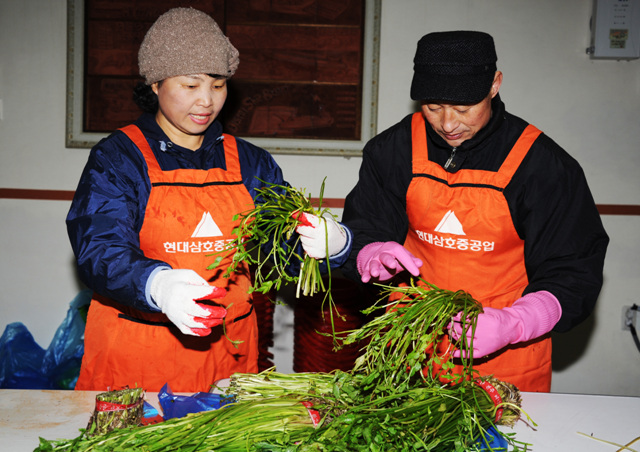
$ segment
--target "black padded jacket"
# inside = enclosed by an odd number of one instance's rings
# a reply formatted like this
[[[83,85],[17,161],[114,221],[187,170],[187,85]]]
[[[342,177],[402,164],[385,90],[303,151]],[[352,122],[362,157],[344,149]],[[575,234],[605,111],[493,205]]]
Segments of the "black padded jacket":
[[[554,331],[567,331],[591,314],[602,285],[604,260],[609,239],[605,231],[582,169],[576,160],[543,132],[537,139],[504,192],[515,228],[524,242],[525,262],[529,283],[523,294],[543,290],[553,293],[562,305],[562,316]],[[357,254],[366,244],[379,241],[394,241],[403,244],[407,234],[406,195],[412,176],[411,114],[369,141],[364,148],[358,183],[346,198],[343,221],[355,234],[352,252],[342,271],[347,276],[359,281],[356,265]],[[501,99],[497,95],[492,101],[492,116],[488,124],[471,139],[464,142],[456,149],[448,171],[469,170],[497,171],[518,138],[528,123],[506,111]],[[454,150],[426,123],[429,159],[444,167]]]

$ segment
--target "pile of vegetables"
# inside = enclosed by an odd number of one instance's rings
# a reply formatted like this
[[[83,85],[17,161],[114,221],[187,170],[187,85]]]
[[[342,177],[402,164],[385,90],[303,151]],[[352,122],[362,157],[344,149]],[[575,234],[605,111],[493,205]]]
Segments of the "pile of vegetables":
[[[101,436],[87,437],[83,435],[74,440],[48,441],[40,438],[40,445],[34,452],[55,451],[100,451],[104,452],[125,451],[165,452],[172,451],[239,451],[258,450],[253,445],[262,441],[273,441],[281,435],[288,441],[297,442],[306,438],[314,429],[306,407],[296,398],[272,398],[238,403],[216,410],[190,414],[181,418],[173,418],[157,424],[119,429]]]
[[[462,372],[453,375],[449,349],[462,344],[447,344],[446,326],[453,312],[465,312],[472,329],[482,306],[466,293],[445,291],[419,280],[401,288],[386,287],[381,298],[371,309],[383,309],[384,313],[359,329],[342,336],[344,341],[367,339],[361,358],[350,372],[281,374],[272,369],[256,374],[234,374],[226,391],[236,401],[218,410],[193,414],[154,425],[116,430],[99,437],[90,438],[84,435],[73,441],[42,441],[38,451],[86,450],[201,451],[233,452],[242,451],[306,452],[311,451],[428,451],[441,452],[490,450],[482,447],[481,442],[496,425],[512,425],[522,414],[518,389],[507,383],[475,375],[471,360],[463,361]],[[526,450],[527,445],[519,442],[512,435],[497,433],[505,438],[513,451]],[[395,301],[387,301],[387,295],[392,295]]]
[[[403,390],[388,388],[382,390],[385,396],[372,397],[362,384],[363,375],[340,371],[333,373],[279,374],[270,370],[257,375],[235,374],[229,389],[241,403],[295,396],[311,404],[320,413],[321,423],[292,450],[290,443],[280,447],[281,440],[257,445],[249,450],[266,450],[378,451],[465,451],[480,450],[480,441],[491,425],[513,425],[520,415],[520,396],[516,388],[509,384],[493,379],[466,381],[456,385],[430,386],[418,384]],[[509,437],[511,444],[517,448],[517,442]]]

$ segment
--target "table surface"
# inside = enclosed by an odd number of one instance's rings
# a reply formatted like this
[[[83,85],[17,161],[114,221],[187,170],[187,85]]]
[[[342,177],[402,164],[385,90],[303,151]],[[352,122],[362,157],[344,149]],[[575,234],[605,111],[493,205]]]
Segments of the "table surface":
[[[569,451],[592,452],[614,452],[640,436],[640,397],[625,397],[565,394],[522,393],[522,406],[537,426],[532,425],[520,419],[514,428],[501,428],[504,433],[514,433],[516,440],[531,444],[526,451],[540,452]],[[80,391],[16,390],[4,389],[0,391],[0,450],[13,452],[32,451],[38,446],[39,436],[48,439],[70,439],[78,436],[80,428],[86,427],[95,406],[95,397],[98,392]],[[146,393],[145,400],[156,408],[159,406],[156,393]],[[640,451],[639,440],[624,451]]]
[[[514,428],[500,428],[504,433],[514,433],[517,440],[532,444],[526,451],[543,452],[599,452],[616,451],[640,436],[640,397],[623,397],[569,394],[533,393],[522,393],[522,408],[537,425],[527,424],[522,418]],[[640,440],[639,440],[624,451],[640,451]]]

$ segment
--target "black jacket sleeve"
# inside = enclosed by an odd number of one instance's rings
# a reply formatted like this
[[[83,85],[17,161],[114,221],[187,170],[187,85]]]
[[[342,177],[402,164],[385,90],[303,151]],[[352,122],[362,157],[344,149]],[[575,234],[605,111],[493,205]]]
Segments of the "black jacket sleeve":
[[[406,238],[408,227],[408,219],[406,211],[406,192],[411,179],[411,149],[410,134],[411,114],[399,123],[370,140],[365,147],[357,184],[346,197],[343,221],[354,233],[353,246],[349,257],[343,267],[343,273],[348,277],[357,281],[360,279],[356,266],[357,253],[367,244],[379,241],[395,241],[402,244]]]
[[[529,282],[524,294],[546,289],[558,298],[562,308],[562,317],[555,327],[555,331],[567,331],[582,321],[592,312],[603,282],[603,270],[605,254],[609,239],[605,231],[582,169],[578,163],[549,137],[542,134],[534,144],[505,192],[505,196],[509,204],[516,229],[525,244],[525,261]]]

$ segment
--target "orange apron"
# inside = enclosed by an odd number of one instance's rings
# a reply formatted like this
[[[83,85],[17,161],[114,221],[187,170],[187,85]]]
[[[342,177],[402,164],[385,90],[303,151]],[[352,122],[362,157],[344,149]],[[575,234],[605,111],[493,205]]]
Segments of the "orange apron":
[[[443,289],[467,291],[484,306],[498,308],[509,306],[520,297],[528,283],[524,259],[524,242],[517,235],[503,191],[541,131],[530,125],[526,128],[497,172],[478,170],[461,170],[455,173],[449,173],[436,163],[429,161],[424,116],[419,112],[414,114],[412,123],[413,177],[407,193],[407,208],[409,229],[404,246],[424,262],[420,274],[425,280]],[[474,359],[472,367],[483,375],[493,375],[501,380],[515,384],[522,391],[549,392],[551,380],[551,340],[549,334],[529,342],[512,345],[486,358]]]
[[[221,250],[232,237],[232,231],[238,222],[232,220],[235,214],[254,207],[253,200],[243,184],[235,137],[224,135],[226,170],[219,168],[207,170],[184,169],[162,171],[142,132],[134,125],[122,129],[136,145],[144,156],[152,186],[140,235],[140,246],[146,257],[163,261],[175,268],[191,268],[214,285],[227,288],[226,297],[213,301],[227,307],[226,330],[228,338],[224,336],[222,326],[214,328],[210,335],[203,337],[183,335],[163,313],[146,313],[94,294],[89,310],[85,335],[85,352],[76,389],[105,391],[127,387],[141,387],[148,391],[158,392],[166,382],[175,392],[207,392],[216,380],[229,377],[233,372],[258,372],[257,320],[247,292],[251,285],[248,268],[242,267],[229,278],[220,277],[232,260],[227,258],[215,271],[205,269],[214,260],[211,254]],[[229,340],[244,341],[236,348]]]

